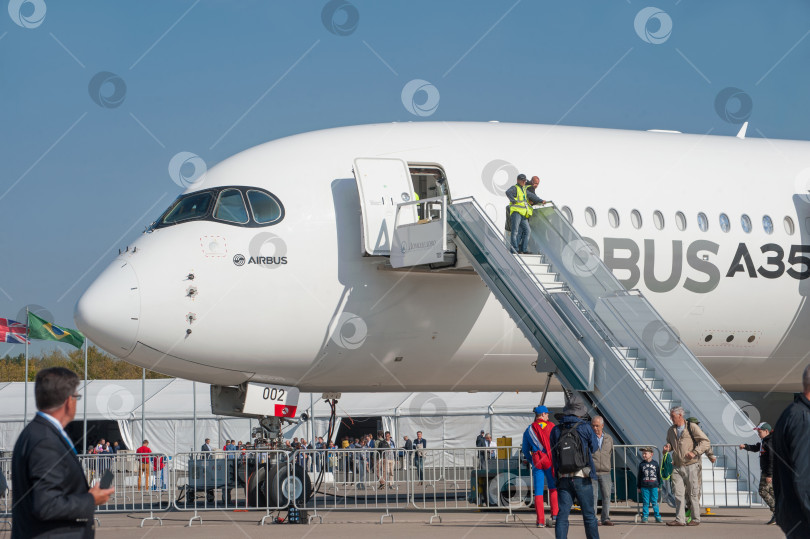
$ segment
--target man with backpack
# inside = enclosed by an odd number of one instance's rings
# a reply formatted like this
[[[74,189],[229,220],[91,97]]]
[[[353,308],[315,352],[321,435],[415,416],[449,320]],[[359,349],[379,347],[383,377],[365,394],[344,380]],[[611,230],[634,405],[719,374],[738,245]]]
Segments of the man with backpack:
[[[673,465],[672,484],[676,501],[676,520],[667,523],[668,526],[696,526],[700,524],[700,456],[707,451],[710,446],[709,439],[697,424],[685,420],[683,407],[675,407],[669,412],[673,424],[667,431],[666,440],[672,448]],[[691,507],[691,520],[687,525],[685,513],[687,498]]]
[[[566,391],[566,404],[559,419],[560,423],[553,428],[550,435],[550,443],[552,447],[552,458],[557,484],[559,510],[555,528],[555,538],[560,539],[566,538],[569,526],[568,518],[575,499],[579,500],[587,539],[599,539],[598,525],[593,505],[593,481],[597,480],[592,455],[598,448],[598,441],[589,421],[586,407],[580,396]]]

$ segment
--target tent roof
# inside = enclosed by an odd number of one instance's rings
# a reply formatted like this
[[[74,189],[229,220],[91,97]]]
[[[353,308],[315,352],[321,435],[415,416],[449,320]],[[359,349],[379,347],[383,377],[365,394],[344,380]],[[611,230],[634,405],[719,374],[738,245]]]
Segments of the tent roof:
[[[344,393],[338,403],[338,415],[354,417],[375,416],[415,416],[481,414],[525,414],[530,417],[532,408],[539,402],[541,394],[537,392],[421,393],[400,392],[396,393]],[[210,407],[210,385],[201,383],[195,383],[182,379],[145,380],[144,388],[146,416],[151,419],[181,419],[193,417],[195,392],[197,417],[201,419],[214,417]],[[82,418],[86,402],[88,420],[123,420],[140,418],[142,402],[142,380],[93,380],[88,382],[86,401],[79,402],[76,419]],[[24,412],[24,382],[0,383],[0,422],[22,421]],[[318,417],[329,416],[329,407],[318,394],[300,393],[298,408]],[[549,408],[561,408],[563,404],[563,393],[549,393],[546,403]],[[28,412],[31,417],[36,410],[32,382],[28,389]],[[315,406],[313,414],[309,410],[313,399]]]

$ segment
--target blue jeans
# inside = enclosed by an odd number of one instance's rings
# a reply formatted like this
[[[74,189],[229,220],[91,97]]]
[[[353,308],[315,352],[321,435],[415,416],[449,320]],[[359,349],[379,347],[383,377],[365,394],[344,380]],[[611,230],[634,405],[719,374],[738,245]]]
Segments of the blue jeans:
[[[598,539],[599,537],[597,521],[593,506],[593,490],[591,478],[569,477],[557,478],[557,486],[559,510],[555,527],[555,539],[567,539],[569,524],[568,519],[575,499],[579,501],[587,539]]]
[[[517,212],[512,212],[510,215],[511,233],[511,245],[513,252],[528,252],[528,247],[529,239],[531,232],[528,220]]]
[[[423,482],[424,479],[424,457],[420,457],[418,454],[414,458],[414,465],[417,471],[418,479]]]
[[[654,514],[656,518],[660,518],[658,499],[658,487],[641,487],[642,515],[646,519],[649,514],[649,505],[652,503]]]

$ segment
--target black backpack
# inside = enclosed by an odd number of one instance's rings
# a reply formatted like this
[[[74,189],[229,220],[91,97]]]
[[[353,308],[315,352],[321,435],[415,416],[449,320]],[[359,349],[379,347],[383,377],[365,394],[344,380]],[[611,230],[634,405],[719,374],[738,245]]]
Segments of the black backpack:
[[[558,464],[559,472],[566,474],[578,472],[588,465],[588,460],[586,455],[581,437],[577,430],[578,422],[563,428],[561,425],[561,435],[554,449],[554,457]]]

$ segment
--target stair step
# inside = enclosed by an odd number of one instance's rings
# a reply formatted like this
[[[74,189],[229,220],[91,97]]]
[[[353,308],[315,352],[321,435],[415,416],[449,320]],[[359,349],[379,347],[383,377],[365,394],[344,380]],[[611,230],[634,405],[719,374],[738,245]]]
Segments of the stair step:
[[[703,466],[702,471],[702,479],[704,483],[715,481],[721,483],[725,480],[731,480],[738,481],[736,469],[731,468],[719,467],[715,465],[714,467],[709,467]]]
[[[530,266],[535,266],[540,265],[544,263],[542,255],[528,254],[524,254],[522,255],[516,255],[525,263]]]
[[[659,378],[644,378],[643,381],[647,387],[653,390],[661,390],[665,389],[664,386],[663,380]]]
[[[644,358],[637,358],[635,359],[625,359],[626,363],[628,364],[630,368],[637,368],[635,367],[641,368],[646,367],[648,361]]]
[[[639,357],[637,348],[621,347],[617,347],[616,350],[626,359],[636,359]]]
[[[549,274],[545,273],[537,274],[536,272],[535,276],[541,284],[562,284],[558,279],[558,274]]]

